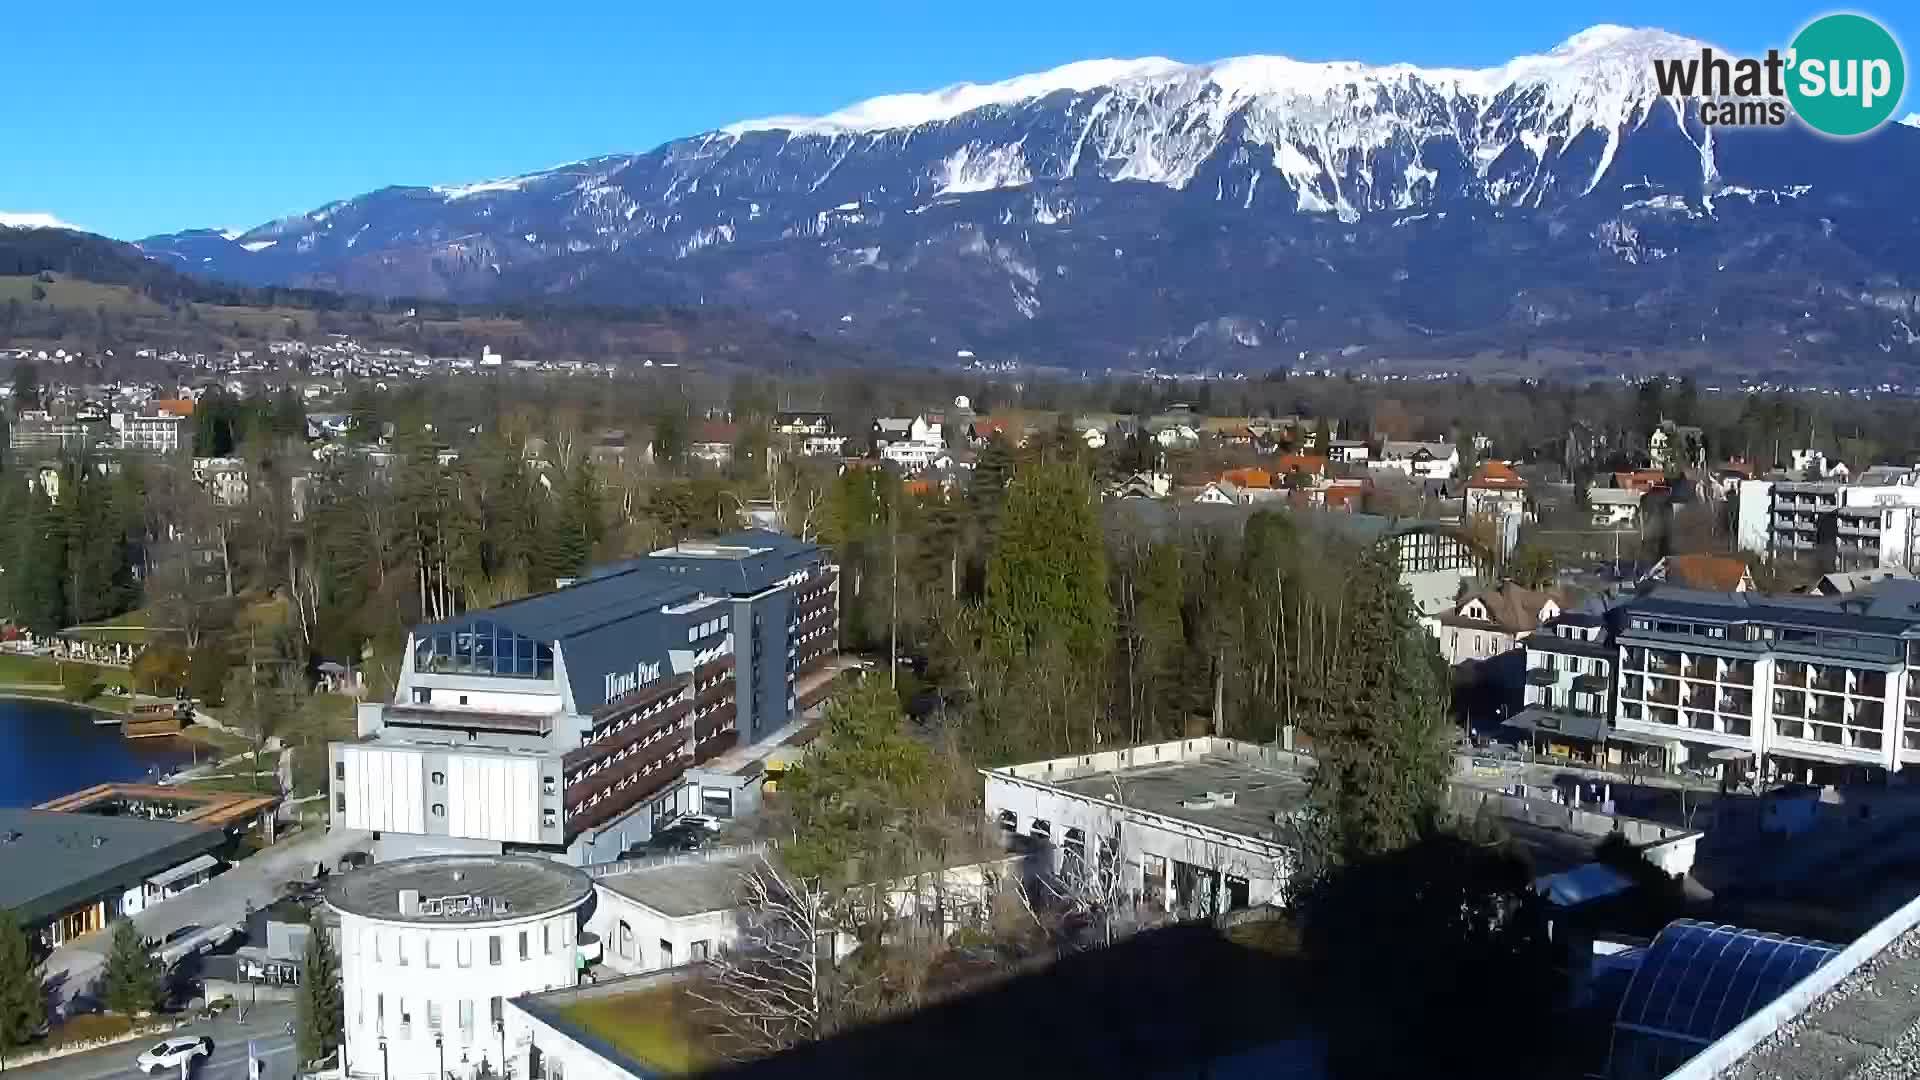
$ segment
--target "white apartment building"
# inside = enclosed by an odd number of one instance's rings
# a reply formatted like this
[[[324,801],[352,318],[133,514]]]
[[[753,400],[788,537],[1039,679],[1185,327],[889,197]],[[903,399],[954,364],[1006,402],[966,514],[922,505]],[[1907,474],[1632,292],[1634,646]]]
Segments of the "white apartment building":
[[[1431,442],[1384,440],[1379,456],[1366,461],[1369,470],[1378,472],[1395,471],[1416,479],[1449,480],[1456,475],[1460,462],[1460,456],[1456,445],[1442,441]]]
[[[1522,709],[1506,725],[1529,733],[1534,744],[1546,755],[1588,759],[1596,753],[1611,717],[1615,651],[1606,640],[1605,620],[1600,616],[1582,612],[1564,612],[1548,620],[1525,640],[1526,670]],[[1608,762],[1618,764],[1621,756],[1619,747],[1608,750]]]
[[[328,891],[327,904],[340,915],[340,959],[345,1000],[344,1074],[349,1077],[383,1080],[443,1080],[481,1075],[527,1077],[530,1036],[520,1016],[504,1008],[509,998],[574,986],[578,977],[581,915],[594,890],[583,872],[537,856],[428,856],[382,863],[342,876]]]
[[[152,414],[114,413],[109,423],[117,433],[120,444],[123,449],[160,454],[176,453],[183,444],[182,435],[185,428],[186,417],[165,412]]]
[[[1920,472],[1876,469],[1864,471],[1859,482],[1832,479],[1811,481],[1755,480],[1741,482],[1736,539],[1743,550],[1762,552],[1772,557],[1830,560],[1839,571],[1897,567],[1911,569],[1920,554]]]
[[[1836,597],[1707,592],[1663,586],[1630,602],[1619,615],[1617,710],[1610,738],[1642,743],[1664,752],[1668,764],[1770,764],[1793,778],[1834,774],[1834,767],[1874,767],[1893,771],[1920,760],[1920,682],[1912,673],[1920,654],[1920,582],[1894,578],[1863,592]]]

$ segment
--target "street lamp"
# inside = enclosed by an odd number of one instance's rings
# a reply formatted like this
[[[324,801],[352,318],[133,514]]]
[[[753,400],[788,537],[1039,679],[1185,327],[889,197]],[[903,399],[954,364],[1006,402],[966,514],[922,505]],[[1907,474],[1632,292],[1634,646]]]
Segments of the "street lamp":
[[[382,1080],[390,1080],[390,1073],[388,1051],[388,1041],[385,1036],[381,1036],[378,1041],[378,1045],[382,1060]]]

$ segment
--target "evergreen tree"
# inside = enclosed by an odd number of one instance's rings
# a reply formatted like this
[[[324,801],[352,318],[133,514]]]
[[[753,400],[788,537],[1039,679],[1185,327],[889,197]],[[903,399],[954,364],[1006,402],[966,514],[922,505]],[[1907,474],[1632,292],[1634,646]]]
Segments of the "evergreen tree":
[[[1358,558],[1337,611],[1320,615],[1322,632],[1332,646],[1325,658],[1326,701],[1306,718],[1317,761],[1311,784],[1311,806],[1315,835],[1308,837],[1308,876],[1325,867],[1401,848],[1411,843],[1436,822],[1451,767],[1445,667],[1430,635],[1421,629],[1404,588],[1398,582],[1394,556],[1388,548],[1372,548]]]
[[[344,999],[339,962],[327,933],[316,926],[308,936],[305,952],[303,976],[297,1006],[297,1047],[300,1063],[313,1062],[326,1056],[344,1040]]]
[[[115,925],[101,981],[103,1002],[109,1010],[130,1017],[157,1009],[164,997],[163,971],[159,959],[152,953],[150,945],[130,919],[122,919]]]
[[[1021,657],[1051,642],[1064,646],[1077,664],[1097,668],[1111,644],[1113,614],[1107,591],[1108,572],[1105,543],[1089,479],[1084,470],[1073,464],[1039,462],[1022,468],[1010,483],[987,574],[987,611],[990,636],[1002,658]]]
[[[0,1064],[4,1063],[5,1056],[29,1041],[45,1021],[44,1002],[45,992],[43,974],[33,954],[29,940],[11,911],[0,910]]]

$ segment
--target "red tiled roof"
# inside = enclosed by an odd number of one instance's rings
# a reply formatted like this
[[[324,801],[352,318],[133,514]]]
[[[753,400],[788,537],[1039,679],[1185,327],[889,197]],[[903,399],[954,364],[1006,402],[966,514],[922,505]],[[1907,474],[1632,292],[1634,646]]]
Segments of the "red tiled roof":
[[[1477,467],[1467,486],[1473,488],[1524,489],[1526,485],[1524,480],[1505,462],[1490,460]]]
[[[1265,470],[1255,467],[1244,467],[1224,471],[1220,477],[1221,481],[1233,484],[1238,487],[1252,489],[1270,489],[1273,485],[1273,476]]]
[[[1290,472],[1299,471],[1315,475],[1323,475],[1327,467],[1327,457],[1318,455],[1291,453],[1283,455],[1277,460],[1274,472],[1276,476],[1284,476]]]
[[[1737,557],[1707,554],[1669,555],[1664,561],[1666,565],[1665,580],[1670,583],[1703,590],[1725,592],[1736,591],[1748,573],[1747,563]]]

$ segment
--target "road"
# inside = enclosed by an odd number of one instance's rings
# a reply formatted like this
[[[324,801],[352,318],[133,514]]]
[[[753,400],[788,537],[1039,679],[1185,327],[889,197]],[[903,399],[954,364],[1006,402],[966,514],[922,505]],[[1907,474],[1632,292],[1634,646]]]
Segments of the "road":
[[[155,904],[133,918],[144,937],[157,940],[182,927],[192,925],[238,924],[244,920],[249,901],[258,908],[270,904],[287,881],[311,878],[316,861],[334,869],[342,853],[369,849],[371,834],[348,830],[330,831],[315,827],[240,861],[215,878],[172,899]],[[47,979],[62,1006],[96,979],[110,944],[111,928],[85,936],[54,950],[46,964]]]
[[[291,1080],[296,1070],[294,1040],[285,1033],[285,1025],[293,1018],[295,1009],[290,1002],[255,1007],[244,1022],[238,1020],[234,1009],[215,1021],[189,1023],[173,1034],[181,1036],[205,1035],[215,1042],[211,1056],[199,1060],[191,1074],[192,1080],[247,1080],[247,1050],[250,1037],[262,1062],[264,1080]],[[138,1076],[134,1061],[138,1054],[164,1037],[153,1036],[18,1068],[8,1068],[7,1074],[42,1080],[102,1080]],[[178,1072],[155,1074],[154,1080],[172,1080]]]

